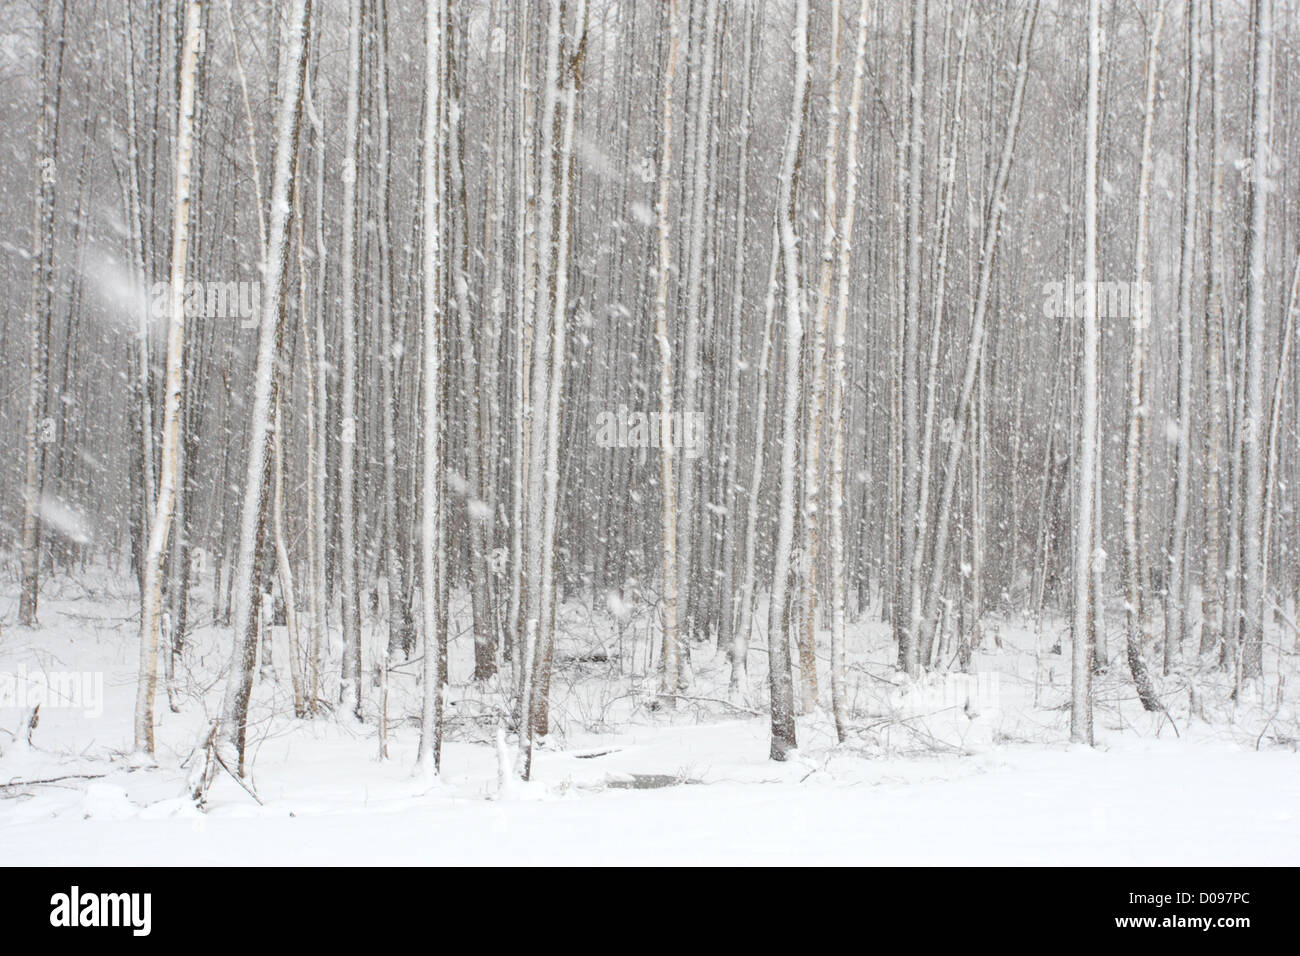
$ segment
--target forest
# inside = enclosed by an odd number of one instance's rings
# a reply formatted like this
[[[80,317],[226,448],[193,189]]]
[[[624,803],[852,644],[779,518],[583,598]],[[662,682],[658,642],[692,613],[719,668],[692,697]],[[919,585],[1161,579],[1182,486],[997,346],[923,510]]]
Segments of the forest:
[[[1023,861],[1071,816],[1095,834],[1068,844],[1082,862],[1134,844],[1185,859],[1300,860],[1295,805],[1300,659],[1300,393],[1300,138],[1300,4],[1275,0],[0,0],[0,226],[5,286],[0,328],[0,821],[20,859],[93,858],[76,835],[99,820],[138,820],[103,843],[128,859],[167,860],[218,824],[244,860],[334,840],[360,860],[437,850],[381,833],[387,815],[463,832],[440,849],[451,855],[604,854],[581,820],[655,820],[631,857],[727,858],[722,844],[652,841],[695,811],[712,837],[768,813],[761,786],[813,818],[825,853],[869,842],[903,863],[952,858],[954,837],[911,849],[845,823],[880,798],[928,828],[940,807],[1025,821]],[[1205,806],[1259,803],[1209,846],[1184,847],[1182,813],[1154,814],[1192,791]],[[236,829],[241,815],[312,817],[312,839]],[[520,844],[496,845],[485,805],[516,805]],[[772,817],[767,849],[798,854],[801,843]],[[975,773],[1004,779],[1005,794],[963,794]],[[1045,778],[1052,808],[1023,802],[1033,775]]]

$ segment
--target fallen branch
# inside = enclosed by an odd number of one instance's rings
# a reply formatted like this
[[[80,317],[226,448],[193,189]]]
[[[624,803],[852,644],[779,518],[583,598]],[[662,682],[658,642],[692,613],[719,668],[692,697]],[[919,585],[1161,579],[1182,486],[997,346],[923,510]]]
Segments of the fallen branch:
[[[0,788],[13,788],[53,783],[70,779],[96,779],[106,777],[107,773],[96,773],[92,774],[70,774],[47,778],[24,780],[11,780],[7,782],[0,782]]]

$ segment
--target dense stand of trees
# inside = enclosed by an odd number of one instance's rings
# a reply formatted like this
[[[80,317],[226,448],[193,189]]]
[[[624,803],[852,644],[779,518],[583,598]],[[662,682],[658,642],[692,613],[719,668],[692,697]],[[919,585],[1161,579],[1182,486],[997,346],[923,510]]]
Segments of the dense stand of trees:
[[[637,605],[655,610],[644,675],[660,706],[674,707],[716,648],[733,696],[770,707],[774,760],[798,747],[795,716],[829,703],[841,740],[853,731],[844,678],[857,621],[887,622],[904,675],[969,667],[991,620],[1043,629],[1049,611],[1072,633],[1072,739],[1091,741],[1090,679],[1122,666],[1148,710],[1199,674],[1223,673],[1234,697],[1295,634],[1300,516],[1287,491],[1300,476],[1300,364],[1295,357],[1300,217],[1294,180],[1298,12],[1294,0],[1041,3],[1037,0],[678,0],[650,4],[573,0],[347,0],[135,0],[120,4],[33,0],[7,3],[4,82],[6,279],[2,334],[0,544],[19,593],[17,621],[39,627],[41,588],[98,564],[135,573],[142,601],[136,748],[151,757],[159,668],[171,707],[184,706],[174,679],[193,627],[216,623],[230,634],[224,699],[200,777],[241,768],[255,667],[270,620],[287,627],[295,713],[384,714],[389,665],[422,658],[421,768],[438,772],[446,683],[475,680],[499,694],[524,776],[549,729],[553,664],[570,602],[619,620]],[[473,671],[448,666],[449,637],[472,633]],[[750,649],[761,636],[767,691],[751,672]]]

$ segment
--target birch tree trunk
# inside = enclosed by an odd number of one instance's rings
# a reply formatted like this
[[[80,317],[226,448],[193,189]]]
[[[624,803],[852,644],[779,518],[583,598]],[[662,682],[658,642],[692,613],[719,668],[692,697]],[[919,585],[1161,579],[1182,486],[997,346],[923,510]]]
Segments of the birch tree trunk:
[[[397,499],[397,418],[395,370],[399,345],[394,333],[393,282],[394,263],[389,236],[391,227],[390,204],[391,131],[386,0],[378,0],[376,31],[377,98],[379,113],[379,146],[376,202],[378,209],[379,281],[380,365],[381,385],[380,404],[382,438],[384,451],[383,471],[384,561],[389,599],[389,629],[388,650],[390,657],[407,643],[410,624],[407,605],[403,599],[404,576],[399,538]]]
[[[350,0],[349,8],[347,110],[345,122],[345,143],[341,248],[341,373],[339,488],[339,504],[341,571],[339,591],[343,629],[343,657],[338,701],[342,705],[350,705],[355,718],[361,720],[362,661],[357,562],[357,519],[355,501],[358,429],[356,399],[357,361],[356,298],[357,188],[359,153],[362,0]]]
[[[939,230],[938,266],[932,302],[931,337],[926,379],[926,391],[920,452],[916,545],[910,556],[903,556],[912,563],[909,572],[914,582],[919,582],[923,573],[931,507],[931,462],[934,448],[938,376],[942,340],[942,320],[946,297],[948,253],[951,237],[951,220],[955,189],[957,150],[962,123],[967,42],[971,9],[969,2],[963,16],[962,37],[959,45],[953,123],[948,155],[943,161],[944,169]],[[921,592],[919,585],[911,593],[917,604],[909,613],[922,620],[920,658],[929,667],[931,643],[920,604]],[[936,563],[933,570],[937,580],[942,580],[944,567]]]
[[[655,308],[659,371],[658,383],[663,589],[661,608],[663,636],[661,658],[661,695],[669,705],[675,702],[678,681],[678,602],[677,507],[674,482],[673,449],[671,439],[672,405],[672,343],[669,332],[667,301],[671,261],[669,208],[672,154],[673,98],[680,29],[678,19],[677,0],[669,0],[666,7],[670,36],[662,87],[658,173],[658,195],[656,216],[658,243]]]
[[[543,500],[539,616],[540,631],[533,665],[531,719],[527,754],[526,779],[530,778],[532,743],[549,731],[549,697],[557,599],[554,581],[555,544],[559,502],[559,454],[567,343],[569,258],[577,94],[581,86],[582,64],[586,49],[587,0],[578,0],[576,15],[576,42],[565,66],[564,106],[560,146],[556,162],[560,188],[555,218],[556,248],[553,294],[550,311],[552,335],[546,417]],[[555,11],[552,22],[559,32],[563,30],[563,0],[551,0]]]
[[[191,173],[194,126],[195,83],[200,35],[201,0],[189,0],[185,6],[184,41],[181,56],[174,185],[166,369],[158,499],[150,525],[143,577],[145,586],[141,596],[141,648],[135,712],[134,746],[137,752],[152,760],[155,751],[154,732],[154,707],[162,610],[163,558],[176,501],[186,319],[185,308],[185,280],[189,242]]]
[[[899,653],[899,666],[914,678],[920,671],[921,661],[918,634],[920,622],[920,582],[912,572],[914,550],[922,545],[919,529],[918,496],[920,477],[920,442],[918,361],[921,297],[921,258],[922,156],[925,142],[924,125],[924,101],[926,0],[919,0],[911,6],[907,135],[907,166],[904,182],[906,197],[904,258],[900,412],[901,446],[899,520],[901,529],[900,542],[899,586],[894,605],[894,627]]]
[[[481,394],[475,332],[469,296],[470,243],[469,224],[470,214],[462,142],[462,97],[459,82],[455,82],[451,90],[449,145],[449,160],[453,191],[461,209],[459,261],[454,266],[452,285],[461,341],[465,435],[465,480],[466,519],[468,524],[472,622],[475,654],[474,680],[488,680],[496,669],[488,559],[489,544],[484,485],[485,471],[483,464],[485,434],[481,414],[488,397]]]
[[[442,729],[443,688],[439,634],[437,558],[441,503],[439,482],[442,465],[439,426],[442,412],[440,388],[443,321],[438,283],[444,261],[440,221],[444,182],[441,175],[443,94],[444,30],[447,4],[442,0],[426,4],[425,73],[425,112],[422,159],[423,199],[423,283],[422,410],[423,452],[420,485],[421,509],[421,580],[423,647],[421,728],[416,769],[416,774],[431,783],[439,773]]]
[[[262,299],[247,458],[240,516],[237,561],[233,584],[235,605],[233,650],[220,717],[222,741],[234,750],[240,774],[244,768],[244,751],[249,700],[252,692],[258,633],[258,595],[262,572],[262,556],[267,520],[265,505],[271,472],[272,411],[276,396],[276,366],[280,357],[284,312],[283,285],[288,273],[290,202],[297,154],[307,56],[307,30],[311,0],[295,0],[285,21],[289,46],[276,118],[276,136]]]
[[[755,425],[751,471],[747,491],[746,522],[744,536],[741,586],[738,598],[738,625],[732,651],[732,663],[729,691],[733,697],[743,699],[747,689],[748,648],[752,622],[756,581],[756,553],[757,523],[765,461],[768,389],[772,358],[781,249],[778,224],[774,222],[772,231],[770,261],[766,286],[765,311],[755,402]]]
[[[868,27],[868,0],[861,0],[859,14],[846,150],[846,187],[839,228],[838,263],[838,292],[832,338],[830,415],[831,449],[830,539],[831,577],[831,654],[830,669],[832,710],[838,741],[844,743],[847,733],[845,599],[845,550],[844,489],[845,445],[846,338],[857,183],[859,117],[864,82]]]
[[[530,371],[536,291],[535,183],[534,154],[534,96],[532,92],[528,32],[523,28],[530,6],[523,1],[519,5],[519,31],[521,39],[519,52],[517,128],[520,155],[517,161],[516,203],[516,309],[514,370],[513,381],[515,398],[512,465],[511,558],[511,588],[507,613],[507,632],[514,645],[512,660],[515,688],[521,712],[528,706],[529,695],[524,687],[531,673],[524,668],[524,642],[523,620],[527,571],[531,565],[525,555],[526,498],[531,488],[527,456],[531,453],[532,393]]]
[[[1097,262],[1098,221],[1097,192],[1098,138],[1098,109],[1100,74],[1100,0],[1089,0],[1084,178],[1084,278],[1085,286],[1080,373],[1081,399],[1078,461],[1075,467],[1076,489],[1074,532],[1075,536],[1073,580],[1074,605],[1071,675],[1071,743],[1093,744],[1091,693],[1090,591],[1094,556],[1093,510],[1097,502],[1096,489],[1098,377]]]
[[[1164,673],[1168,674],[1180,660],[1186,636],[1188,514],[1189,510],[1191,467],[1192,296],[1196,249],[1196,205],[1198,162],[1197,118],[1199,103],[1200,66],[1199,43],[1200,0],[1189,0],[1187,7],[1187,82],[1185,112],[1183,212],[1179,276],[1178,312],[1177,439],[1175,450],[1174,514],[1167,553],[1168,584],[1165,613]]]
[[[303,346],[308,358],[304,377],[305,389],[306,455],[304,480],[306,487],[305,501],[306,563],[306,644],[304,649],[303,702],[304,715],[316,715],[319,696],[319,658],[324,625],[324,612],[321,583],[323,568],[320,562],[320,508],[316,490],[318,477],[323,467],[317,444],[318,418],[316,384],[315,342],[308,316],[308,271],[302,201],[302,177],[300,166],[294,186],[299,278],[299,313]],[[318,308],[323,308],[323,303],[317,301]]]
[[[568,293],[572,234],[574,167],[574,143],[576,132],[576,104],[586,43],[587,0],[578,0],[574,49],[570,52],[566,43],[564,106],[560,147],[556,163],[560,186],[556,214],[556,251],[551,312],[553,331],[546,425],[546,452],[544,477],[543,550],[541,589],[541,612],[542,636],[534,676],[534,729],[541,736],[549,731],[549,693],[558,600],[554,578],[556,536],[560,498],[560,445],[565,378],[567,338],[570,305]]]
[[[299,718],[306,715],[304,684],[302,678],[297,609],[297,597],[285,528],[284,488],[287,470],[285,466],[282,385],[277,385],[276,403],[273,415],[272,459],[272,525],[277,577],[284,608],[288,659],[294,705],[294,715]]]
[[[742,74],[739,113],[740,120],[734,254],[729,324],[731,339],[725,433],[728,437],[724,474],[726,535],[724,543],[721,615],[718,646],[726,651],[732,669],[733,691],[737,690],[745,668],[736,669],[737,648],[735,644],[740,607],[735,590],[735,563],[744,537],[737,513],[739,490],[737,475],[739,466],[738,439],[741,369],[741,336],[744,300],[749,203],[748,173],[753,127],[753,105],[754,69],[759,30],[759,3],[750,0],[746,3],[743,30]],[[759,347],[766,352],[770,343],[763,341]]]
[[[808,20],[808,0],[796,0],[794,43],[795,62],[792,106],[778,185],[779,230],[783,269],[785,312],[784,404],[782,411],[782,441],[778,495],[777,537],[773,557],[773,574],[769,600],[769,676],[771,723],[771,760],[784,761],[797,746],[794,717],[794,694],[789,654],[790,609],[787,599],[792,563],[795,513],[800,363],[803,338],[803,301],[796,221],[796,206],[809,95]]]
[[[1223,237],[1222,77],[1220,71],[1219,0],[1209,0],[1211,51],[1211,184],[1209,206],[1209,247],[1207,260],[1206,323],[1206,427],[1204,464],[1204,548],[1203,605],[1200,653],[1205,656],[1220,647],[1224,637],[1221,523],[1222,463],[1225,453],[1224,325],[1226,318],[1223,284]]]
[[[41,553],[41,500],[44,475],[44,444],[48,436],[43,401],[49,370],[49,329],[53,307],[55,210],[63,48],[67,23],[66,2],[62,2],[58,33],[51,22],[52,3],[47,3],[41,14],[40,50],[37,61],[41,87],[36,139],[41,152],[34,205],[32,241],[32,302],[29,316],[26,397],[23,442],[23,510],[20,545],[20,595],[18,620],[23,626],[37,626]],[[146,461],[146,508],[142,520],[150,521],[152,496],[152,451]],[[48,50],[52,37],[58,37],[51,82]],[[151,419],[143,419],[143,434],[151,441]],[[141,324],[147,331],[147,317],[141,315]],[[147,337],[141,347],[147,350]]]
[[[1238,634],[1241,657],[1240,674],[1245,680],[1261,676],[1264,617],[1264,603],[1262,534],[1264,483],[1264,358],[1266,327],[1268,214],[1268,185],[1270,174],[1269,124],[1271,116],[1273,27],[1271,0],[1263,0],[1255,6],[1252,115],[1250,126],[1250,165],[1247,183],[1247,275],[1243,385],[1245,406],[1241,429],[1244,461],[1243,476],[1241,587]]]
[[[686,308],[679,325],[683,332],[682,356],[683,372],[681,388],[681,433],[675,440],[680,447],[680,497],[675,500],[678,527],[675,539],[680,552],[676,560],[678,577],[676,598],[685,612],[686,639],[692,639],[701,622],[694,620],[701,590],[691,579],[696,517],[695,497],[696,479],[694,464],[685,451],[686,416],[697,414],[700,367],[700,329],[705,323],[703,275],[705,249],[708,243],[709,207],[706,202],[710,183],[709,154],[716,26],[719,0],[705,0],[704,17],[700,26],[701,64],[696,80],[694,116],[687,118],[695,123],[690,181],[691,206],[688,233],[684,238],[687,245]],[[674,673],[680,683],[684,683],[686,671],[679,666]],[[676,651],[678,665],[682,653],[690,653],[683,646]],[[660,174],[669,175],[670,169]]]
[[[1142,543],[1139,531],[1140,493],[1145,484],[1141,475],[1146,466],[1143,423],[1148,329],[1151,321],[1147,311],[1152,304],[1143,291],[1146,280],[1153,134],[1158,77],[1158,49],[1165,16],[1165,3],[1161,0],[1148,36],[1145,78],[1144,116],[1137,202],[1138,212],[1134,274],[1136,293],[1130,300],[1132,313],[1126,420],[1124,514],[1126,618],[1126,647],[1128,664],[1142,704],[1147,711],[1159,710],[1160,704],[1155,695],[1144,658],[1142,645],[1145,595],[1140,551]]]
[[[134,503],[138,511],[140,529],[138,547],[132,552],[136,560],[141,592],[145,593],[143,575],[146,526],[154,513],[155,481],[153,441],[153,407],[150,368],[150,325],[148,311],[140,308],[134,352],[135,371],[137,450],[140,462],[138,472],[140,487]],[[151,288],[150,279],[152,272],[145,237],[144,195],[140,180],[141,159],[137,125],[134,26],[129,3],[126,8],[127,54],[127,128],[128,148],[127,177],[129,230],[136,298],[141,300]]]
[[[534,324],[531,359],[531,405],[528,429],[528,494],[525,507],[526,533],[524,545],[527,560],[524,590],[526,601],[525,629],[535,637],[529,697],[524,701],[524,779],[531,775],[531,756],[534,737],[545,735],[545,726],[539,731],[537,676],[540,668],[550,666],[544,661],[546,621],[544,615],[543,573],[546,545],[544,540],[547,446],[551,372],[556,318],[553,312],[555,233],[555,182],[558,150],[556,127],[562,31],[562,0],[549,0],[542,116],[540,120],[541,141],[538,201],[542,209],[536,236],[536,283]]]

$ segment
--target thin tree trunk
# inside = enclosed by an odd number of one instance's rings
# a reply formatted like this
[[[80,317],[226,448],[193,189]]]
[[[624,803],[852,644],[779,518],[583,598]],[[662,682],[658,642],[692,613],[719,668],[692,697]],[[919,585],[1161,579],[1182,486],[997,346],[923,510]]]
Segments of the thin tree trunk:
[[[362,0],[350,0],[348,48],[347,114],[345,122],[345,152],[343,172],[343,220],[341,242],[341,372],[339,488],[340,549],[342,569],[339,589],[343,630],[343,657],[338,701],[342,705],[350,705],[354,716],[361,720],[362,681],[362,659],[357,562],[356,468],[359,433],[356,402],[357,368],[356,298],[357,188],[359,158]]]
[[[689,232],[683,237],[687,251],[685,309],[678,324],[683,333],[680,432],[675,441],[681,447],[678,497],[674,501],[677,524],[676,545],[680,550],[676,560],[678,579],[676,599],[680,602],[679,612],[685,610],[686,635],[678,634],[679,643],[694,637],[701,622],[695,619],[700,589],[691,579],[694,550],[694,533],[697,522],[695,500],[696,476],[694,466],[683,439],[689,415],[699,414],[697,407],[700,367],[700,327],[704,324],[703,283],[704,253],[708,238],[709,144],[718,0],[705,0],[704,15],[700,30],[701,61],[693,93],[695,113],[687,118],[694,126],[691,155]],[[680,685],[685,683],[686,669],[679,665],[673,673]],[[675,652],[678,666],[690,651],[684,645]],[[660,175],[669,176],[672,170],[664,169]]]
[[[931,339],[926,378],[926,392],[921,443],[917,511],[917,535],[912,554],[903,556],[912,563],[908,572],[913,582],[911,616],[924,620],[919,583],[923,573],[931,507],[931,463],[934,445],[938,374],[942,337],[942,321],[946,295],[948,254],[955,183],[957,152],[963,112],[966,53],[971,8],[969,2],[963,16],[962,37],[959,45],[953,123],[948,157],[943,161],[945,172],[942,193],[942,210],[940,214],[938,264],[932,308]],[[928,665],[931,655],[929,649],[931,642],[928,637],[923,640],[921,657]],[[936,564],[935,572],[942,575],[942,569]]]
[[[1186,637],[1188,515],[1190,502],[1191,457],[1192,299],[1196,249],[1196,205],[1198,161],[1197,119],[1199,104],[1200,65],[1199,38],[1200,0],[1189,0],[1187,11],[1188,26],[1187,83],[1185,111],[1183,216],[1179,276],[1178,311],[1177,435],[1174,469],[1174,513],[1167,556],[1168,582],[1165,611],[1164,673],[1168,674],[1180,660]]]
[[[1096,505],[1096,449],[1098,390],[1097,249],[1098,199],[1097,195],[1098,113],[1100,70],[1100,0],[1089,0],[1087,48],[1088,52],[1084,176],[1084,274],[1085,290],[1080,373],[1082,394],[1080,431],[1076,469],[1073,641],[1071,672],[1071,742],[1092,745],[1091,659],[1089,635],[1094,526],[1093,510]]]
[[[1238,642],[1241,649],[1241,678],[1250,679],[1262,675],[1264,604],[1262,533],[1264,484],[1264,359],[1266,324],[1268,214],[1269,140],[1272,85],[1272,0],[1263,0],[1255,6],[1253,81],[1254,86],[1250,135],[1250,169],[1247,181],[1247,281],[1244,356],[1244,418],[1241,422],[1244,461],[1241,545],[1241,605],[1239,609]]]
[[[262,554],[267,520],[265,504],[271,469],[272,411],[276,396],[276,367],[280,354],[284,311],[283,286],[288,272],[290,200],[298,146],[307,55],[307,30],[311,0],[295,0],[286,20],[289,48],[284,87],[278,104],[270,213],[253,395],[236,567],[233,585],[235,609],[233,650],[220,719],[223,741],[235,751],[239,772],[243,772],[247,717],[257,651],[258,592],[262,574]]]
[[[389,194],[391,134],[386,1],[378,0],[376,31],[377,98],[379,113],[379,148],[377,178],[378,238],[380,273],[379,281],[380,367],[381,382],[380,409],[384,452],[383,471],[384,559],[389,601],[389,627],[388,650],[390,657],[406,644],[409,626],[408,608],[403,598],[404,577],[399,539],[397,500],[397,415],[395,373],[397,341],[394,334],[393,313],[393,278],[394,264],[389,237],[391,225]]]
[[[533,666],[531,716],[526,763],[526,780],[531,776],[532,744],[549,731],[549,692],[553,652],[557,599],[554,581],[555,544],[559,502],[559,457],[569,303],[568,285],[574,146],[576,131],[576,103],[586,45],[587,0],[578,0],[576,42],[565,68],[564,108],[559,152],[555,160],[560,186],[555,215],[556,251],[554,266],[553,298],[550,307],[552,337],[545,428],[544,480],[538,616],[540,627]],[[552,0],[554,12],[552,22],[558,32],[563,30],[563,0]]]
[[[846,187],[839,228],[838,265],[838,292],[832,338],[832,370],[830,403],[831,457],[830,533],[831,541],[831,659],[830,663],[832,710],[838,741],[844,743],[847,732],[845,601],[844,481],[845,437],[844,407],[847,383],[845,346],[849,304],[852,240],[856,203],[859,117],[864,81],[868,28],[868,0],[861,0],[859,15],[846,151]]]
[[[184,44],[181,57],[176,154],[174,174],[173,213],[164,411],[161,445],[159,492],[149,531],[141,599],[140,663],[135,712],[135,750],[152,761],[155,750],[153,713],[157,676],[157,653],[161,633],[163,560],[176,500],[186,318],[185,311],[185,283],[189,238],[191,173],[194,126],[195,82],[200,35],[201,0],[189,0],[185,8]]]
[[[1140,493],[1144,483],[1141,474],[1146,464],[1143,435],[1147,340],[1150,318],[1146,311],[1151,305],[1144,291],[1146,279],[1153,135],[1158,77],[1158,49],[1165,16],[1165,3],[1160,1],[1148,38],[1145,78],[1144,117],[1137,203],[1138,216],[1134,273],[1136,293],[1130,299],[1132,313],[1126,424],[1124,511],[1126,622],[1126,647],[1128,664],[1142,704],[1147,711],[1159,710],[1160,705],[1151,683],[1142,648],[1145,594],[1140,553],[1142,543],[1139,533]]]
[[[757,524],[765,459],[769,376],[771,370],[781,250],[778,225],[774,222],[771,238],[771,249],[765,303],[765,314],[755,399],[753,456],[747,494],[746,524],[744,535],[741,588],[737,599],[739,620],[732,652],[732,664],[729,690],[733,697],[743,698],[747,690],[748,649],[751,631],[756,580],[756,554]]]
[[[921,659],[918,631],[920,626],[920,581],[913,575],[911,555],[921,545],[918,506],[920,474],[920,442],[918,361],[921,299],[921,258],[922,156],[924,148],[924,99],[926,0],[916,0],[911,6],[907,135],[907,164],[905,177],[906,215],[905,219],[901,373],[900,380],[900,433],[901,445],[899,519],[901,531],[900,544],[899,584],[894,603],[894,629],[898,646],[899,666],[914,678],[920,671]]]
[[[555,182],[557,158],[556,126],[562,31],[562,0],[549,0],[542,116],[540,120],[541,139],[538,201],[541,207],[536,237],[536,278],[535,309],[531,359],[531,403],[528,426],[528,486],[525,548],[527,562],[524,589],[526,601],[525,628],[535,636],[533,670],[530,676],[530,696],[524,701],[523,762],[525,780],[531,775],[531,757],[534,737],[544,735],[545,727],[538,735],[537,680],[539,668],[550,665],[544,661],[546,622],[543,618],[544,513],[545,505],[547,446],[551,372],[551,352],[554,344],[556,319],[553,309],[555,226]]]
[[[789,656],[789,606],[787,601],[794,537],[800,372],[804,310],[795,216],[809,96],[808,23],[808,0],[797,0],[795,17],[793,98],[779,181],[778,212],[783,269],[785,309],[785,393],[783,406],[777,531],[769,605],[769,673],[771,724],[771,760],[784,761],[797,746],[794,717],[794,695]]]
[[[730,341],[725,433],[727,437],[726,461],[724,471],[725,507],[725,539],[723,547],[722,603],[718,647],[725,650],[732,667],[733,692],[739,685],[745,668],[736,669],[737,648],[735,643],[740,610],[735,591],[735,564],[742,536],[737,510],[739,491],[737,480],[738,467],[742,326],[745,286],[744,282],[748,232],[748,175],[753,126],[753,107],[752,98],[759,33],[759,3],[748,0],[743,27],[742,88],[739,108],[740,120],[734,255],[729,325]],[[765,350],[770,346],[765,340],[759,347]]]
[[[439,483],[442,466],[439,427],[442,414],[440,386],[443,317],[438,285],[443,266],[441,219],[443,180],[441,175],[443,95],[444,29],[446,6],[444,0],[436,0],[426,5],[425,72],[425,117],[423,135],[423,296],[422,405],[423,453],[420,486],[421,504],[421,585],[423,632],[422,709],[416,773],[430,783],[440,771],[444,674],[441,665],[438,601],[438,537],[442,503]]]
[[[1207,264],[1206,321],[1206,442],[1204,458],[1204,545],[1203,606],[1200,652],[1203,656],[1213,652],[1222,644],[1224,633],[1221,527],[1221,500],[1222,464],[1225,454],[1224,326],[1226,311],[1224,303],[1222,218],[1223,214],[1222,89],[1219,57],[1219,0],[1209,0],[1211,47],[1211,191],[1209,205],[1209,252]]]
[[[670,38],[663,78],[661,105],[657,216],[658,248],[655,307],[659,370],[658,382],[662,547],[662,588],[661,611],[663,634],[661,664],[662,669],[661,696],[670,704],[676,701],[678,678],[678,588],[677,521],[671,432],[672,410],[672,343],[669,333],[667,303],[671,257],[670,251],[669,188],[671,177],[673,110],[673,97],[680,32],[676,0],[669,0],[666,10],[669,21]]]

